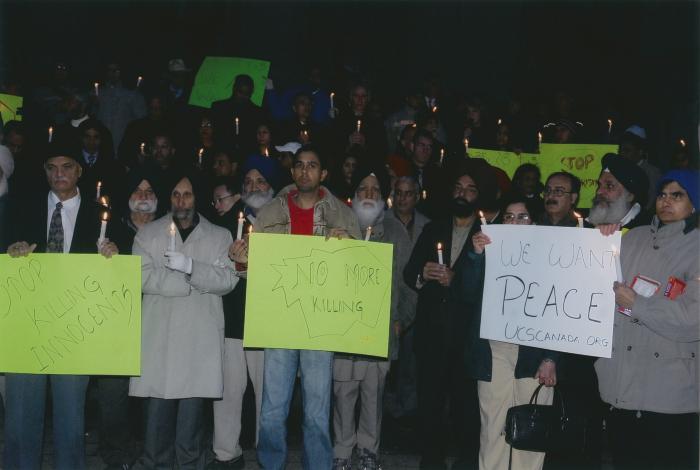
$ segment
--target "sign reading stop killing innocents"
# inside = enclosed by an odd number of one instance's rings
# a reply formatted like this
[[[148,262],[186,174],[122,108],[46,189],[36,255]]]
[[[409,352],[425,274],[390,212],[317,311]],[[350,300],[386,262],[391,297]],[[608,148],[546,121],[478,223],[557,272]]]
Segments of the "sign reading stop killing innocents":
[[[489,225],[481,228],[492,239],[486,250],[486,266],[483,297],[480,336],[484,338],[533,347],[600,357],[611,357],[614,312],[615,308],[613,283],[616,279],[616,264],[619,260],[620,232],[605,238],[597,229],[504,225]]]
[[[253,233],[250,243],[244,336],[244,346],[333,351],[387,357],[391,301],[393,245],[389,244],[346,239],[326,239],[322,237]]]
[[[120,255],[107,259],[100,255],[80,254],[33,254],[26,257],[12,258],[7,255],[0,255],[0,372],[47,374],[110,375],[140,375],[141,325],[141,257]]]

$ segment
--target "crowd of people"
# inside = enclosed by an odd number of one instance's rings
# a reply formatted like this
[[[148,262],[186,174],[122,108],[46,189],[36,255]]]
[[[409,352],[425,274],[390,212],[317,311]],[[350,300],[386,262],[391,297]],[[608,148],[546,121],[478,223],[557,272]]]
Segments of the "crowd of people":
[[[161,86],[143,89],[124,86],[119,63],[108,64],[105,81],[84,90],[72,86],[68,64],[57,63],[51,83],[25,96],[24,120],[4,123],[0,156],[0,247],[11,256],[47,253],[131,254],[141,256],[142,298],[141,376],[123,377],[7,373],[0,381],[5,410],[3,469],[40,469],[47,391],[51,391],[55,469],[85,468],[85,410],[87,386],[93,381],[98,393],[100,453],[108,469],[244,468],[240,438],[244,394],[249,381],[253,388],[257,461],[263,469],[285,469],[287,458],[287,421],[298,376],[303,404],[303,467],[322,470],[379,469],[382,415],[415,417],[422,469],[446,469],[451,443],[459,450],[451,469],[537,469],[558,464],[568,468],[600,468],[603,454],[608,452],[616,469],[697,468],[700,352],[699,177],[685,144],[663,156],[669,170],[663,172],[650,163],[647,131],[633,122],[614,134],[609,124],[578,120],[569,94],[557,94],[551,118],[538,122],[514,99],[502,117],[487,123],[484,102],[475,97],[453,102],[443,98],[439,81],[431,79],[406,96],[402,108],[386,113],[374,103],[368,83],[356,79],[335,92],[327,89],[316,67],[304,84],[280,91],[267,81],[262,108],[251,102],[255,81],[244,73],[233,78],[232,96],[205,109],[188,105],[192,74],[182,59],[172,59]],[[249,226],[256,232],[361,239],[392,244],[394,261],[388,358],[322,351],[244,348]],[[479,335],[486,246],[491,242],[481,223],[576,227],[580,217],[575,210],[586,216],[585,225],[607,235],[623,230],[621,257],[623,280],[610,286],[616,301],[612,358],[595,358],[482,339]],[[581,455],[559,455],[510,449],[502,433],[508,408],[526,402],[541,383],[540,402],[552,403],[555,385],[573,409],[586,416],[586,443]],[[546,143],[619,143],[619,151],[604,156],[590,211],[580,210],[581,181],[569,172],[542,175],[535,164],[520,165],[511,179],[502,170],[469,155],[469,147],[536,153],[539,133]],[[143,442],[135,442],[129,403],[143,399]],[[213,429],[208,429],[205,408],[213,407]],[[435,259],[436,243],[443,243],[442,260]],[[106,234],[99,235],[105,213],[108,218]],[[639,289],[638,277],[656,288]]]

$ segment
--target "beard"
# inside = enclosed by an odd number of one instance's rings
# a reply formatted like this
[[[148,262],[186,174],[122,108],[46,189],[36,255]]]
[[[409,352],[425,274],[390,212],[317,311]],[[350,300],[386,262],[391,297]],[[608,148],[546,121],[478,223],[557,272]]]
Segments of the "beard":
[[[593,199],[593,205],[590,211],[588,219],[593,225],[606,224],[615,224],[620,222],[630,209],[632,204],[626,200],[626,194],[624,194],[615,201],[610,202],[598,196]]]
[[[359,200],[356,195],[352,202],[352,208],[358,218],[362,230],[365,230],[367,227],[375,225],[379,222],[381,216],[383,219],[383,213],[385,205],[384,200],[375,200],[369,199]]]
[[[195,209],[194,208],[190,208],[188,209],[173,209],[172,212],[173,218],[177,220],[192,220],[194,216]]]
[[[451,210],[452,215],[465,218],[470,216],[474,213],[476,209],[476,205],[474,203],[470,202],[463,198],[459,197],[454,199],[450,202]]]
[[[271,187],[266,191],[257,191],[245,192],[240,196],[245,205],[256,211],[270,201],[271,201],[274,196],[274,191]]]
[[[145,200],[129,201],[128,205],[131,212],[150,214],[156,212],[157,208],[157,199],[153,200],[149,200]]]

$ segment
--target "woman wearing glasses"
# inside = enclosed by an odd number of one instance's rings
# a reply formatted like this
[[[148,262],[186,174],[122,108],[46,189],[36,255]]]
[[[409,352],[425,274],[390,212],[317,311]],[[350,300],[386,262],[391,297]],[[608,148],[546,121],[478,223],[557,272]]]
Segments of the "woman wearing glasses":
[[[660,179],[655,205],[656,213],[650,225],[633,228],[622,237],[621,256],[623,282],[616,282],[614,287],[617,310],[614,314],[613,353],[611,358],[601,358],[595,363],[601,398],[610,406],[606,422],[615,469],[681,469],[698,468],[698,417],[700,393],[698,381],[698,363],[700,352],[700,265],[699,261],[700,245],[697,210],[700,204],[698,171],[673,170]]]
[[[481,231],[473,236],[473,247],[464,261],[462,278],[453,284],[460,299],[475,305],[472,311],[478,313],[472,317],[465,352],[465,362],[468,374],[478,380],[478,392],[481,420],[479,466],[480,470],[505,470],[509,468],[510,447],[505,441],[503,433],[507,412],[510,407],[528,403],[535,388],[542,383],[548,388],[540,390],[538,403],[552,403],[553,393],[551,387],[557,382],[556,352],[479,338],[481,318],[481,299],[483,291],[485,258],[484,251],[486,245],[490,243],[489,237]],[[530,199],[515,197],[503,205],[502,224],[523,225],[532,225]],[[513,448],[511,469],[542,469],[545,453],[522,451]]]

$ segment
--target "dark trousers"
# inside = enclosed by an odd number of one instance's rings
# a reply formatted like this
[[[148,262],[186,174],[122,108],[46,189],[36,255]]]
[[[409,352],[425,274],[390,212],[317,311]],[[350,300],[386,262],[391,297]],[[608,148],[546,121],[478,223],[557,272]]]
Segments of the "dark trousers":
[[[100,456],[107,465],[113,465],[132,464],[136,457],[135,445],[132,436],[132,429],[130,419],[129,394],[129,377],[116,377],[102,376],[96,378],[98,394],[100,425],[99,424],[100,433],[99,448]]]
[[[200,398],[176,399],[168,399],[150,398],[147,407],[147,420],[144,451],[143,465],[146,469],[163,470],[177,468],[182,470],[189,469],[204,469],[205,455],[202,439],[203,435],[203,411],[204,399]]]
[[[699,434],[698,417],[697,413],[677,414],[666,414],[643,411],[624,410],[613,408],[607,415],[607,427],[615,470],[683,470],[698,469],[698,448]]]
[[[476,463],[479,439],[479,418],[478,399],[475,381],[467,377],[462,359],[463,353],[452,348],[440,348],[437,341],[430,350],[416,349],[418,409],[422,447],[421,468],[429,468],[432,463],[438,468],[445,459],[450,441],[453,439],[459,451],[458,462],[461,466],[466,460]],[[444,420],[445,410],[449,403],[448,420]]]

